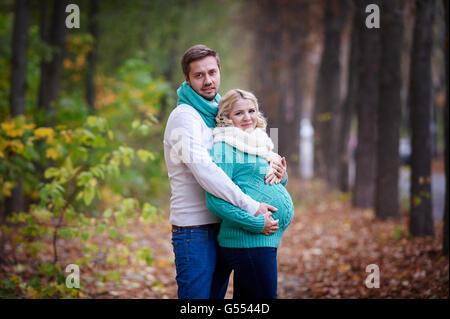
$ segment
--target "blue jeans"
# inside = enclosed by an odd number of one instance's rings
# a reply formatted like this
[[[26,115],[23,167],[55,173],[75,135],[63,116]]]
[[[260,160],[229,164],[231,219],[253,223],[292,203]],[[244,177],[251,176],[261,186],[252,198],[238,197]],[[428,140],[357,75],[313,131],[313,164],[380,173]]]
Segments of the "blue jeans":
[[[172,231],[172,240],[173,250],[175,255],[176,277],[178,288],[178,298],[183,299],[209,299],[212,281],[213,276],[217,262],[218,251],[217,236],[219,230],[220,224],[209,227],[189,228],[182,228],[177,231]],[[228,280],[221,283],[225,286],[225,291],[228,284]]]
[[[224,298],[227,286],[223,285],[228,283],[228,279],[232,270],[234,270],[233,289],[233,299],[277,299],[277,248],[268,247],[246,248],[232,248],[220,247],[217,267],[214,275],[211,294],[212,298]]]

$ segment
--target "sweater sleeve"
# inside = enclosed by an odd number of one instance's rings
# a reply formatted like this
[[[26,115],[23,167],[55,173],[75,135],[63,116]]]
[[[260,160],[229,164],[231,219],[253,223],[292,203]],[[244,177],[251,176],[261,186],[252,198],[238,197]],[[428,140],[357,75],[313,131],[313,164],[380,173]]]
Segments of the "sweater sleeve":
[[[179,115],[172,119],[170,131],[167,135],[164,142],[171,145],[171,157],[175,160],[183,162],[190,170],[199,184],[203,189],[228,202],[239,207],[253,216],[258,210],[260,203],[256,201],[246,194],[242,192],[240,188],[213,162],[207,149],[201,142],[201,123],[198,118],[187,112],[177,114]]]
[[[206,192],[207,209],[222,219],[230,221],[237,224],[241,228],[248,231],[256,233],[261,233],[264,227],[265,221],[263,215],[253,216],[250,215],[238,207],[231,204],[215,196],[208,192]],[[232,180],[233,174],[233,148],[227,144],[222,142],[214,144],[212,151],[213,160]]]
[[[286,185],[288,181],[288,174],[286,171],[286,176],[285,180],[280,183],[284,186],[286,186]]]

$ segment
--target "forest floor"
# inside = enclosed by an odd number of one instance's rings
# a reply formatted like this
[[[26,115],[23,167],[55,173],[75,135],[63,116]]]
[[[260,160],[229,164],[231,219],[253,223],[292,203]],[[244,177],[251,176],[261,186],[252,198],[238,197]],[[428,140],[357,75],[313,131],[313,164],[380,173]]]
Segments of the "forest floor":
[[[441,254],[443,222],[435,223],[435,237],[413,238],[408,235],[408,222],[407,211],[402,211],[400,219],[383,221],[375,218],[373,210],[360,210],[352,208],[349,196],[341,193],[326,192],[320,182],[303,182],[290,178],[288,188],[295,204],[295,214],[292,223],[286,231],[278,251],[278,297],[288,299],[307,298],[449,298],[449,259]],[[93,260],[89,269],[80,268],[80,280],[82,284],[82,298],[177,298],[174,259],[171,243],[171,227],[167,212],[161,216],[159,221],[145,225],[136,220],[129,226],[137,239],[133,245],[150,247],[154,261],[149,265],[144,262],[135,262],[131,256],[128,264],[123,266],[113,265],[120,273],[120,281],[102,282],[94,273],[107,264],[98,260]],[[81,242],[60,239],[60,265],[70,264],[74,257],[83,254]],[[367,288],[365,279],[373,272],[366,267],[373,264],[379,267],[379,288]],[[0,266],[0,276],[16,272],[23,277],[27,276],[23,266],[19,272],[17,265],[12,266]],[[102,238],[102,245],[119,248],[121,244],[108,238]],[[232,298],[232,279],[226,297]],[[26,294],[17,296],[28,298]]]

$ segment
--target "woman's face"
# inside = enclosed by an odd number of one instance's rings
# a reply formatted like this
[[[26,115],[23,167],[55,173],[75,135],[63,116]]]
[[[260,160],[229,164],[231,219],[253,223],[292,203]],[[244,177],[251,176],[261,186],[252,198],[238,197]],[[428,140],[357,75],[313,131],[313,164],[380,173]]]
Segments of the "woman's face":
[[[235,102],[232,108],[229,116],[234,126],[240,128],[245,131],[253,131],[256,127],[257,121],[258,111],[256,107],[251,100],[244,99],[240,98],[237,102]]]

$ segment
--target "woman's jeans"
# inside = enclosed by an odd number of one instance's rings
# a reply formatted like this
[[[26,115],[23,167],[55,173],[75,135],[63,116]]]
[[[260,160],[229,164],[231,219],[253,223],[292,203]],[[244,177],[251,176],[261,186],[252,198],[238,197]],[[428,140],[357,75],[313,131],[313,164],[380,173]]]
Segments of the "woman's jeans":
[[[234,270],[233,289],[233,299],[277,299],[277,248],[268,247],[246,248],[230,248],[220,247],[217,267],[214,275],[211,294],[211,298],[223,298],[226,292],[226,285],[231,271]]]
[[[216,267],[218,250],[217,237],[220,225],[221,224],[217,224],[209,227],[189,228],[182,228],[177,231],[172,231],[172,238],[173,250],[175,255],[176,277],[178,288],[178,297],[181,299],[201,299],[218,298],[214,296],[212,298],[210,294],[213,275]],[[229,275],[225,280],[221,280],[222,287],[217,288],[218,291],[226,291]]]

